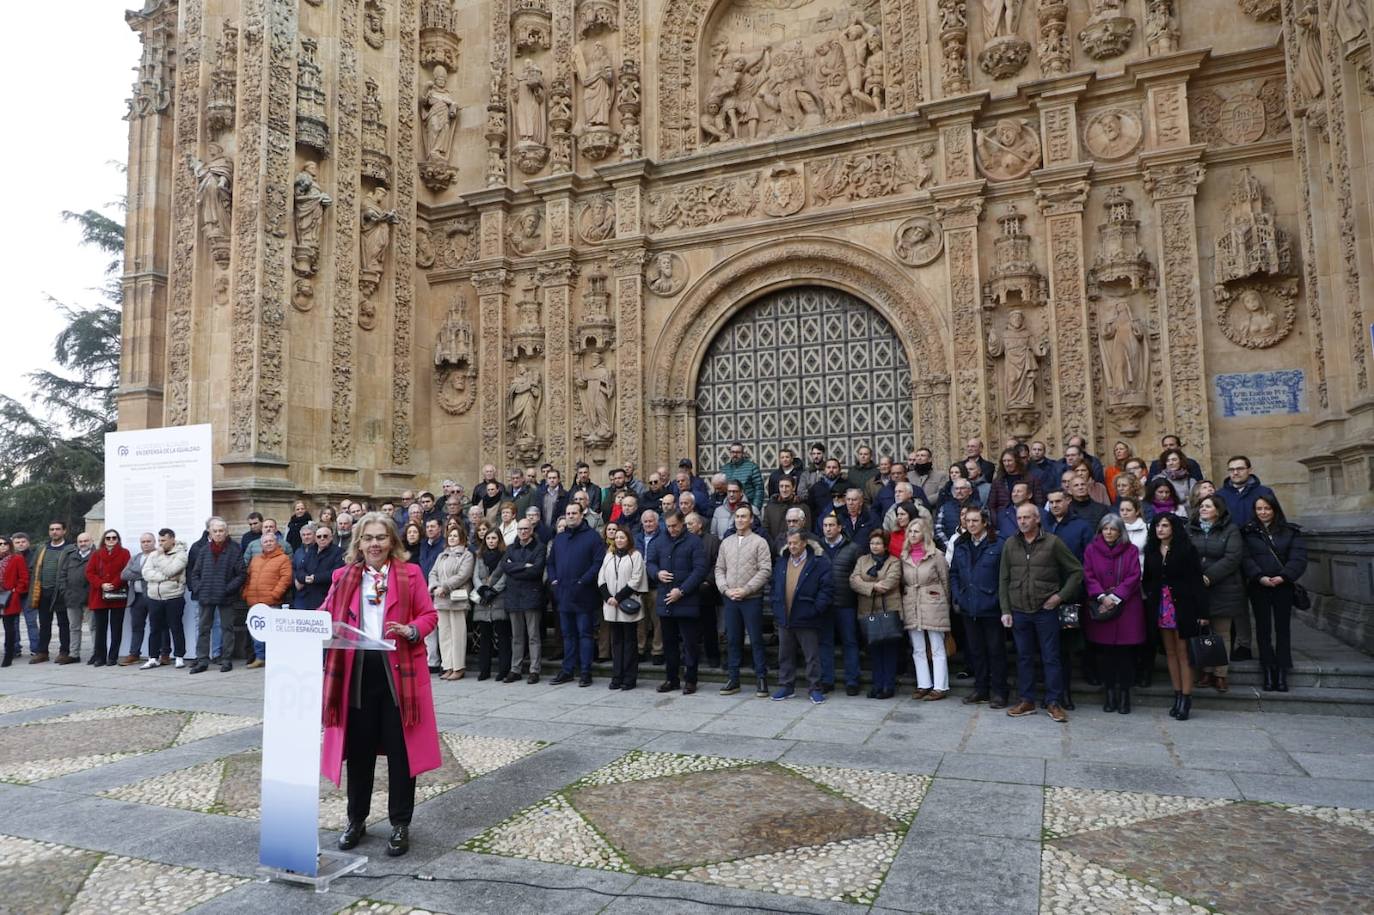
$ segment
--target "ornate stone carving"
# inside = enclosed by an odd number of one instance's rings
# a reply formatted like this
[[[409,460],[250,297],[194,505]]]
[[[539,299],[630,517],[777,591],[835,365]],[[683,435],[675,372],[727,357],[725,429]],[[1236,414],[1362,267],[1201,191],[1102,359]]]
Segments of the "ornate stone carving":
[[[452,0],[422,0],[420,11],[420,66],[425,67],[443,66],[450,73],[459,72],[461,46],[458,19]]]
[[[507,358],[515,359],[541,357],[545,348],[545,330],[540,317],[541,306],[538,287],[533,274],[528,274],[522,282],[515,303],[517,322],[510,334],[510,350]]]
[[[513,102],[516,142],[512,153],[516,165],[524,174],[537,174],[548,160],[546,89],[542,71],[533,60],[527,59],[523,70],[516,80]]]
[[[505,73],[500,64],[494,58],[491,62],[490,90],[483,135],[488,142],[486,179],[487,187],[500,187],[506,184],[507,105],[504,89]]]
[[[391,335],[389,459],[392,467],[409,468],[414,438],[412,420],[415,367],[414,339],[415,309],[414,272],[410,265],[414,262],[414,231],[417,208],[415,181],[407,179],[397,182],[395,189],[396,211],[400,217],[394,240],[397,269],[393,271],[392,299],[393,307]],[[417,117],[419,102],[419,69],[414,65],[419,56],[419,0],[398,0],[397,46],[394,72],[396,76],[395,148],[398,162],[417,162],[421,155]]]
[[[1351,50],[1354,43],[1367,36],[1370,26],[1369,13],[1363,0],[1333,0],[1330,9],[1330,20],[1336,39],[1340,42],[1342,51]]]
[[[670,227],[683,228],[697,228],[718,223],[728,218],[750,215],[757,205],[758,173],[752,172],[741,176],[682,185],[651,194],[649,198],[650,213],[649,222],[654,231],[662,231]]]
[[[1297,311],[1298,282],[1296,277],[1282,280],[1245,284],[1236,294],[1218,295],[1216,299],[1217,322],[1227,338],[1238,345],[1250,349],[1260,349],[1274,346],[1287,337],[1294,324]]]
[[[994,327],[988,330],[987,351],[991,357],[1003,359],[1003,374],[1002,399],[1003,415],[1011,434],[1020,438],[1032,435],[1039,422],[1040,412],[1037,399],[1037,386],[1041,360],[1049,355],[1049,342],[1027,326],[1024,311],[1014,309],[1009,312],[1005,329],[999,332]]]
[[[579,150],[591,160],[598,161],[605,158],[615,149],[618,137],[610,128],[610,118],[616,95],[616,71],[609,51],[602,41],[592,40],[575,46],[573,50],[573,62],[577,83],[581,87],[580,102],[581,119],[577,133]]]
[[[1087,119],[1083,129],[1083,145],[1094,158],[1111,161],[1123,158],[1133,153],[1139,147],[1144,131],[1140,116],[1137,112],[1122,108],[1112,108],[1093,113]]]
[[[1146,166],[1142,171],[1142,183],[1148,193],[1157,200],[1170,197],[1193,196],[1206,173],[1201,163],[1182,163],[1159,166]]]
[[[916,216],[903,221],[894,232],[893,247],[894,254],[899,261],[912,267],[921,267],[933,262],[941,253],[943,246],[943,229],[936,220],[925,216]]]
[[[995,79],[1005,79],[1019,73],[1027,63],[1030,53],[1030,44],[1019,36],[1019,25],[1025,0],[983,0],[985,45],[978,55],[979,66],[986,74]]]
[[[761,193],[763,210],[767,215],[778,217],[790,215],[799,211],[805,203],[806,197],[802,165],[779,165],[766,169]]]
[[[565,173],[572,169],[572,147],[573,101],[567,80],[556,78],[550,84],[548,114],[552,145],[552,172],[557,173]]]
[[[1301,98],[1310,104],[1323,96],[1325,89],[1320,29],[1320,15],[1317,0],[1297,0],[1295,7],[1297,14],[1294,19],[1297,42],[1296,58],[1294,62],[1292,78]]]
[[[515,0],[511,14],[511,28],[516,55],[524,55],[549,50],[552,45],[552,16],[546,0]]]
[[[1088,23],[1078,36],[1085,53],[1094,60],[1108,59],[1124,54],[1135,34],[1136,22],[1124,12],[1124,0],[1089,0],[1091,14]]]
[[[591,350],[586,357],[586,366],[575,372],[574,380],[579,392],[578,398],[582,420],[581,440],[589,450],[598,451],[607,448],[614,440],[615,391],[616,387],[614,372],[606,366],[603,354],[596,350]]]
[[[297,64],[296,103],[296,144],[313,148],[327,156],[329,146],[329,129],[326,112],[327,102],[323,85],[323,74],[318,59],[318,41],[309,37],[300,39],[300,51]]]
[[[507,394],[507,425],[512,457],[524,463],[531,463],[537,460],[543,450],[538,433],[538,425],[543,396],[543,379],[538,369],[522,363],[518,363]]]
[[[370,299],[378,286],[385,268],[385,258],[392,239],[392,227],[401,221],[396,209],[387,209],[387,190],[383,187],[376,187],[362,202],[360,212],[361,233],[360,238],[361,252],[359,276],[359,289],[364,300]],[[359,326],[366,330],[374,329],[376,325],[375,307],[364,301],[360,309]]]
[[[478,256],[478,246],[475,242],[476,220],[471,216],[463,216],[448,222],[434,225],[430,231],[430,236],[435,246],[435,261],[439,266],[450,269],[461,267],[475,261]]]
[[[451,147],[456,126],[459,106],[447,85],[448,73],[444,65],[435,65],[432,78],[426,85],[420,105],[420,115],[423,123],[422,144],[424,158],[419,167],[420,176],[426,187],[435,192],[441,192],[451,184],[458,170],[450,164]]]
[[[654,255],[649,264],[646,275],[647,286],[655,294],[664,297],[671,297],[677,295],[687,283],[688,275],[686,263],[679,255],[673,252],[661,252]]]
[[[361,171],[364,177],[370,178],[389,186],[391,182],[391,158],[388,152],[388,129],[383,110],[378,81],[368,76],[364,85],[364,93],[361,108],[362,136]]]
[[[211,72],[211,82],[206,103],[206,122],[212,135],[218,135],[233,127],[235,119],[237,72],[238,29],[230,19],[223,23],[217,46],[215,64]]]
[[[641,84],[638,64],[631,58],[627,57],[622,61],[619,79],[620,90],[617,105],[621,122],[620,153],[623,159],[635,159],[642,156],[642,139],[640,123],[641,107]]]
[[[924,142],[916,145],[914,162],[909,152],[899,149],[833,157],[811,164],[813,204],[824,205],[837,201],[872,199],[899,193],[906,189],[922,190],[932,182],[933,174],[928,161],[935,153],[935,143]]]
[[[187,165],[196,180],[196,201],[200,217],[200,230],[215,263],[221,268],[228,268],[230,253],[229,234],[233,194],[234,164],[218,144],[212,143],[207,146],[207,162],[187,154]]]
[[[473,326],[466,316],[461,297],[451,305],[445,321],[440,325],[436,338],[433,360],[436,398],[442,410],[453,415],[460,415],[469,411],[475,402],[477,390],[477,364]]]
[[[1240,0],[1239,6],[1246,14],[1257,21],[1268,22],[1278,21],[1281,16],[1281,0]]]
[[[359,246],[359,181],[341,181],[335,188],[333,249],[346,254],[333,259],[333,284],[327,295],[330,315],[329,348],[331,367],[327,382],[330,392],[329,429],[330,433],[329,461],[344,466],[352,461],[356,444],[353,428],[353,414],[356,400],[355,339],[357,333],[358,263],[350,254]],[[360,62],[361,0],[342,0],[337,5],[339,45],[336,57],[338,79],[335,87],[337,107],[335,164],[338,174],[355,175],[361,171],[361,67]]]
[[[1292,274],[1292,257],[1290,240],[1286,231],[1280,228],[1262,187],[1246,167],[1235,174],[1222,230],[1214,240],[1216,281],[1223,285],[1253,277],[1285,277]]]
[[[586,287],[582,297],[581,317],[574,332],[573,351],[579,354],[589,349],[605,352],[615,343],[615,322],[610,313],[610,295],[607,287],[608,277],[602,265],[598,263],[593,266],[586,276]]]
[[[515,256],[527,256],[542,250],[544,246],[543,217],[542,211],[536,208],[531,208],[514,215],[507,236],[508,245]]]
[[[1160,200],[1157,205],[1163,242],[1163,287],[1165,298],[1164,326],[1168,328],[1168,347],[1172,395],[1173,427],[1184,441],[1201,442],[1207,439],[1207,387],[1203,372],[1200,323],[1197,295],[1196,239],[1192,197],[1187,196]]]
[[[142,11],[126,11],[126,22],[136,31],[141,32],[142,52],[138,73],[128,104],[128,120],[165,112],[172,102],[173,82],[172,75],[176,41],[176,20],[174,12],[171,18],[162,17],[154,18]]]
[[[1002,232],[995,242],[995,263],[983,288],[983,305],[987,308],[998,306],[1038,306],[1045,303],[1047,296],[1046,280],[1034,262],[1031,251],[1031,238],[1024,228],[1025,217],[1013,203],[1008,206],[1004,214],[997,219]]]
[[[1231,88],[1226,96],[1211,88],[1189,93],[1189,111],[1192,140],[1218,146],[1247,145],[1263,139],[1271,139],[1291,134],[1291,126],[1287,115],[1284,83],[1279,79],[1269,79],[1256,86],[1253,81]]]
[[[940,40],[942,53],[941,84],[943,92],[948,96],[970,91],[967,36],[968,30],[966,0],[938,0],[938,10],[940,18]]]
[[[1046,75],[1055,75],[1067,73],[1071,67],[1071,46],[1067,34],[1067,20],[1068,4],[1067,0],[1038,0],[1037,4],[1039,39],[1037,47],[1039,61],[1042,73]]]
[[[368,46],[374,49],[382,49],[386,39],[385,20],[386,15],[385,0],[364,0],[364,27],[363,36]]]
[[[578,234],[584,242],[591,244],[602,243],[615,235],[616,215],[614,201],[610,195],[597,195],[580,208],[577,219]]]
[[[1124,298],[1112,298],[1103,309],[1098,340],[1103,371],[1107,412],[1119,422],[1123,434],[1131,435],[1139,432],[1138,419],[1149,411],[1150,379],[1149,337],[1147,323],[1133,314],[1129,302]]]
[[[1180,36],[1181,32],[1175,8],[1175,0],[1146,0],[1145,24],[1144,29],[1147,48],[1147,52],[1151,57],[1174,53],[1179,50]]]
[[[577,37],[584,38],[602,32],[608,33],[618,31],[618,5],[612,0],[581,0],[577,4]]]
[[[1011,180],[1023,177],[1041,163],[1041,148],[1038,135],[1028,121],[1012,118],[1003,118],[996,122],[993,128],[976,131],[977,164],[980,171],[987,177],[994,180]]]
[[[1155,270],[1139,241],[1139,221],[1135,218],[1133,202],[1126,196],[1124,186],[1111,187],[1104,201],[1105,219],[1097,228],[1098,246],[1092,267],[1088,270],[1089,296],[1095,298],[1124,283],[1128,291],[1153,290],[1156,284]]]
[[[295,243],[293,249],[293,269],[299,280],[295,285],[293,303],[299,310],[308,310],[313,301],[313,286],[308,280],[316,274],[325,210],[333,204],[333,200],[318,183],[318,170],[315,162],[306,162],[296,176],[293,187]]]
[[[421,269],[431,269],[437,261],[437,251],[433,236],[429,228],[424,226],[418,226],[415,235],[415,246],[416,250],[415,265]]]

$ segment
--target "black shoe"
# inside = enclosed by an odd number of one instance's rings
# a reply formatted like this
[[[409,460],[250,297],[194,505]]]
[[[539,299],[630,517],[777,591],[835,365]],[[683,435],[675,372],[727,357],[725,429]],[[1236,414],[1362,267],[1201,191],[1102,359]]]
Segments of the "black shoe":
[[[1105,691],[1103,709],[1104,713],[1109,713],[1117,711],[1119,704],[1117,687],[1108,686]]]
[[[740,690],[740,684],[738,678],[732,678],[720,689],[720,695],[728,696],[737,694]]]
[[[985,703],[989,701],[989,697],[987,694],[975,693],[968,694],[962,701],[962,704],[969,705]]]
[[[676,681],[665,681],[657,687],[656,691],[660,693],[666,693],[680,689],[680,684]]]
[[[531,685],[536,684],[540,681],[540,676],[537,674],[530,674],[526,679],[527,684]]]
[[[427,668],[431,674],[437,674],[442,673],[442,665],[432,665]]]
[[[998,709],[998,710],[1006,708],[1008,704],[1008,699],[1004,696],[998,696],[992,698],[989,703],[989,707],[992,709]]]
[[[489,672],[480,672],[477,678],[478,682],[483,681],[490,679],[491,675]]]
[[[106,666],[106,661],[102,658],[94,658],[87,663],[95,667],[101,667]]]
[[[583,675],[577,685],[582,688],[589,687],[591,686],[593,681],[591,675]]]
[[[231,661],[225,659],[220,667],[220,672],[229,672],[233,670],[233,665]]]
[[[95,656],[91,656],[86,662],[87,665],[94,665],[96,660]]]
[[[1124,688],[1120,690],[1119,701],[1117,711],[1120,714],[1131,714],[1131,693],[1129,688]]]
[[[966,670],[962,670],[956,673],[956,680],[966,680],[972,678],[972,673]]]
[[[1192,698],[1191,694],[1186,694],[1181,696],[1178,712],[1175,717],[1179,721],[1185,721],[1189,719],[1192,702]]]
[[[409,850],[408,825],[397,825],[393,830],[386,848],[386,855],[390,857],[398,857],[406,854]]]
[[[623,683],[620,688],[622,692],[631,690],[636,689],[637,681],[628,681]]]
[[[769,698],[771,694],[768,688],[766,677],[758,677],[756,687],[756,697],[763,698]]]
[[[515,683],[521,679],[521,675],[516,672],[512,671],[507,673],[502,682],[509,684]]]
[[[1071,694],[1066,690],[1063,697],[1063,701],[1061,705],[1062,708],[1068,711],[1073,711],[1076,707]]]
[[[845,692],[847,696],[856,696],[859,694],[860,688],[858,684],[847,684],[845,688]]]
[[[867,698],[872,699],[877,699],[880,691],[875,685],[867,692]]]
[[[1101,686],[1102,682],[1101,677],[1094,673],[1085,676],[1085,681],[1088,685],[1095,686]]]
[[[682,695],[691,695],[696,693],[697,689],[697,683],[689,681],[684,683],[682,690]]]
[[[1275,687],[1278,692],[1288,692],[1289,688],[1287,680],[1287,670],[1282,667],[1276,668]]]
[[[1277,691],[1277,668],[1267,667],[1264,670],[1264,676],[1262,688],[1263,691]]]
[[[833,691],[835,687],[835,683],[823,683],[821,686],[821,692],[824,694],[829,694]]]
[[[1183,699],[1183,695],[1181,691],[1176,691],[1174,695],[1174,703],[1169,712],[1169,716],[1177,718],[1179,714]]]
[[[208,663],[198,661],[190,668],[189,673],[194,674],[202,673],[207,671],[209,667]]]
[[[0,662],[0,667],[9,667],[13,664],[14,656],[6,655]]]
[[[665,658],[663,654],[654,654],[652,657],[652,664],[657,666],[661,666],[665,664]]]
[[[1249,647],[1242,645],[1238,645],[1231,654],[1231,662],[1236,662],[1253,660],[1253,655]]]
[[[347,851],[356,847],[360,842],[366,831],[366,823],[361,821],[356,822],[350,821],[338,840],[337,844],[339,849]]]
[[[574,678],[573,674],[563,671],[561,671],[551,679],[551,684],[556,685],[560,685],[564,683],[571,682]]]
[[[895,688],[889,688],[880,691],[877,698],[881,700],[885,700],[894,698],[896,694]]]
[[[1138,688],[1149,688],[1152,684],[1152,673],[1149,668],[1145,668],[1138,673],[1134,685]]]

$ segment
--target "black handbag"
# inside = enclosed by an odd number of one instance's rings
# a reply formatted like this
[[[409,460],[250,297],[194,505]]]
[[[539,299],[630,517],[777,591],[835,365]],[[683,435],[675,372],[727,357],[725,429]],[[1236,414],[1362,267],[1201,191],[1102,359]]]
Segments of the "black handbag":
[[[1210,626],[1204,626],[1199,634],[1188,639],[1188,651],[1191,666],[1198,668],[1226,666],[1229,662],[1224,638],[1212,632]]]
[[[1304,586],[1296,582],[1292,584],[1293,590],[1292,604],[1296,609],[1303,610],[1310,610],[1312,605],[1310,594]]]
[[[628,597],[618,602],[618,609],[622,612],[628,614],[635,614],[641,611],[642,607],[640,599],[633,597]]]
[[[876,613],[872,612],[861,621],[866,641],[871,645],[905,639],[905,630],[899,612],[886,610],[887,595],[883,594],[882,608]]]
[[[1109,607],[1104,607],[1100,601],[1093,601],[1088,604],[1088,613],[1090,621],[1102,623],[1109,622],[1120,616],[1124,608],[1124,601],[1118,600]],[[1118,586],[1122,578],[1120,566],[1120,557],[1118,557],[1116,568],[1116,579]],[[1126,558],[1132,561],[1137,561],[1128,554]]]

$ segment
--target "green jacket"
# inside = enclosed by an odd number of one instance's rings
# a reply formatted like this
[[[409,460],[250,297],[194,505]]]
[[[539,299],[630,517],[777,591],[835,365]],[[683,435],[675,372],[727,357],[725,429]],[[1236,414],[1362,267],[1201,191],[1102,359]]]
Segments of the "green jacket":
[[[766,496],[763,478],[759,466],[751,459],[743,458],[736,462],[726,462],[721,468],[721,472],[725,474],[728,482],[738,482],[746,498],[757,513],[761,513],[766,502]]]
[[[999,586],[1000,605],[1003,613],[1017,612],[1040,612],[1051,595],[1058,594],[1061,602],[1078,601],[1083,586],[1084,574],[1082,565],[1059,537],[1042,531],[1028,544],[1020,533],[1007,540],[1003,547],[1000,565]]]

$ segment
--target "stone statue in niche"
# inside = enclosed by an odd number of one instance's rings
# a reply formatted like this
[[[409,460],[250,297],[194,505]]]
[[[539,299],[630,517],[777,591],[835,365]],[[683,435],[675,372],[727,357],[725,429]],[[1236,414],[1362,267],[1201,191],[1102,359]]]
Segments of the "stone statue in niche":
[[[1320,99],[1324,92],[1324,83],[1318,7],[1316,0],[1306,0],[1295,18],[1297,46],[1294,81],[1303,98],[1310,102]]]
[[[532,60],[527,59],[523,71],[515,81],[513,102],[516,137],[514,156],[517,167],[526,174],[536,174],[548,160],[547,129],[548,124],[547,107],[548,102],[546,87],[542,71]]]
[[[364,11],[364,38],[367,44],[374,49],[381,49],[385,41],[385,9],[382,0],[366,0]]]
[[[359,278],[359,288],[364,300],[369,299],[378,287],[384,270],[386,253],[391,241],[392,227],[400,222],[399,216],[394,209],[387,209],[387,189],[379,186],[363,199],[360,212],[361,226],[360,240],[361,254]],[[359,324],[365,329],[375,328],[375,310],[370,311],[369,323],[364,323],[366,313],[360,308]]]
[[[586,369],[576,372],[575,381],[580,393],[580,402],[585,429],[581,437],[589,448],[601,448],[609,444],[614,438],[613,416],[614,412],[615,379],[612,371],[605,364],[603,355],[599,351],[591,350],[587,358],[588,362]]]
[[[1173,53],[1179,50],[1180,31],[1174,5],[1174,0],[1146,0],[1145,37],[1149,55],[1156,56]]]
[[[308,160],[296,175],[293,187],[295,244],[293,248],[293,270],[300,279],[295,285],[293,302],[299,310],[308,310],[313,300],[313,288],[308,279],[316,274],[325,209],[332,205],[332,199],[319,184],[316,163]]]
[[[987,42],[1002,37],[1014,36],[1018,33],[1023,4],[1024,0],[983,0],[984,14],[984,35]]]
[[[616,217],[613,203],[609,196],[598,196],[589,201],[581,210],[578,217],[578,230],[581,237],[585,242],[592,243],[602,242],[613,236],[615,232]]]
[[[930,217],[917,216],[908,219],[899,225],[894,235],[893,253],[902,263],[915,267],[923,266],[934,261],[941,253],[943,242],[941,225]]]
[[[1025,0],[983,0],[985,45],[978,55],[979,67],[993,79],[1006,79],[1020,72],[1028,61],[1031,49],[1029,42],[1019,36],[1019,25]]]
[[[680,256],[672,252],[660,252],[653,257],[646,274],[646,281],[650,290],[659,296],[670,297],[680,292],[687,280],[687,269]]]
[[[227,265],[229,253],[228,236],[231,215],[233,180],[233,163],[220,145],[212,143],[207,146],[207,162],[188,154],[187,163],[197,181],[196,198],[200,216],[202,235],[209,244],[212,256],[222,266]]]
[[[1334,31],[1343,46],[1348,47],[1368,33],[1369,25],[1369,15],[1365,5],[1365,0],[1334,0],[1331,9],[1331,20]]]
[[[1026,121],[1012,118],[1002,118],[990,129],[976,131],[976,142],[978,165],[985,176],[995,180],[1010,180],[1022,177],[1038,166],[1041,160],[1041,149],[1038,135]]]
[[[432,79],[425,88],[422,105],[424,151],[427,160],[448,164],[459,106],[447,86],[448,73],[444,66],[439,65],[434,68]]]
[[[1078,35],[1085,52],[1092,59],[1101,60],[1119,56],[1126,51],[1134,35],[1136,26],[1135,21],[1123,10],[1124,0],[1089,0],[1091,15],[1087,25]]]
[[[1095,158],[1109,161],[1122,158],[1134,152],[1144,135],[1141,121],[1136,114],[1124,109],[1109,109],[1093,114],[1088,120],[1084,129],[1084,145]]]
[[[1036,340],[1031,330],[1026,326],[1024,313],[1018,309],[1009,312],[1006,329],[999,335],[995,328],[989,330],[987,348],[989,355],[995,358],[1004,357],[1005,394],[1003,405],[1007,410],[1021,410],[1034,409],[1036,402],[1036,389],[1040,359],[1048,355],[1048,343],[1042,340]]]
[[[1147,329],[1143,321],[1134,317],[1126,300],[1118,297],[1105,309],[1100,334],[1100,348],[1107,389],[1108,405],[1132,405],[1143,404],[1147,395],[1148,369],[1149,362]]]
[[[508,419],[515,451],[518,456],[527,457],[532,453],[537,457],[539,449],[537,430],[539,412],[542,401],[543,379],[538,371],[522,363],[517,368],[508,392]]]
[[[615,70],[609,52],[602,41],[597,41],[574,47],[574,64],[578,81],[581,86],[582,122],[585,127],[605,127],[609,125],[614,93]]]

